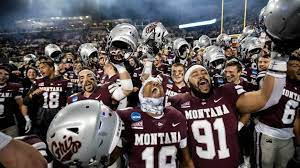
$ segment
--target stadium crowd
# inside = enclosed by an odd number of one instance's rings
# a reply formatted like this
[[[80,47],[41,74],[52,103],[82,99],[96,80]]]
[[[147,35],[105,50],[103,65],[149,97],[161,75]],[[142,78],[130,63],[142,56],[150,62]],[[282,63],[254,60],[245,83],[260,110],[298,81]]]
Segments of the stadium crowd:
[[[51,167],[95,167],[99,166],[115,168],[124,167],[138,168],[201,167],[248,168],[252,167],[273,168],[295,168],[300,166],[300,53],[297,39],[300,34],[295,33],[293,28],[285,28],[283,32],[277,34],[274,23],[282,10],[271,8],[275,5],[283,5],[289,1],[270,1],[266,7],[262,10],[258,24],[248,25],[241,31],[241,27],[233,27],[231,31],[241,35],[233,36],[216,31],[215,26],[206,29],[212,34],[201,32],[187,34],[179,36],[178,30],[166,28],[161,22],[154,22],[146,25],[141,32],[129,23],[116,24],[109,32],[105,29],[84,29],[80,31],[45,32],[8,35],[2,37],[0,47],[1,58],[0,69],[0,161],[4,167],[11,167],[31,158],[17,157],[12,161],[5,154],[9,150],[8,146],[17,153],[39,159],[31,162],[37,167],[46,167],[45,162]],[[35,151],[22,143],[27,143],[38,149],[46,161]],[[190,41],[183,38],[191,35],[194,39]],[[288,10],[293,14],[295,7]]]

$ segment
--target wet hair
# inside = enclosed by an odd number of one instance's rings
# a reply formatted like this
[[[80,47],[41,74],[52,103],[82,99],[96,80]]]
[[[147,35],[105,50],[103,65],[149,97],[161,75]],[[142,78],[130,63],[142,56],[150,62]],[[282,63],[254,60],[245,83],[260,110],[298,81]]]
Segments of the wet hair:
[[[49,66],[54,68],[54,62],[50,57],[44,56],[40,56],[38,59],[39,64],[41,64],[41,63],[49,65]]]
[[[240,72],[242,71],[242,65],[240,64],[241,63],[235,60],[230,60],[232,61],[228,61],[225,65],[225,68],[229,66],[236,66],[239,73]]]

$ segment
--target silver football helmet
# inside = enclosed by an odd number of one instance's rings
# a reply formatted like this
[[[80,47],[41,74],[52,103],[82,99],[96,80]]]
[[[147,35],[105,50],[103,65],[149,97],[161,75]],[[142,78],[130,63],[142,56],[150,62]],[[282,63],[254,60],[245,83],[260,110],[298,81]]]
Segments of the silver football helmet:
[[[300,1],[298,0],[270,0],[266,6],[265,5],[265,10],[263,13],[263,19],[267,34],[271,36],[274,39],[281,41],[290,41],[292,40],[299,41],[300,37],[299,27],[300,23]]]
[[[137,29],[132,25],[127,23],[117,24],[111,31],[108,37],[107,45],[106,47],[110,54],[110,60],[114,63],[118,63],[116,64],[123,63],[124,61],[124,55],[126,54],[135,52],[137,48],[138,44],[138,39],[139,37]]]
[[[200,36],[200,37],[198,41],[199,41],[199,44],[200,48],[205,48],[211,45],[211,40],[207,35],[204,35]]]
[[[250,25],[249,25],[247,26],[243,29],[243,30],[241,35],[239,36],[238,41],[240,42],[244,39],[249,36],[254,37],[258,37],[258,33],[256,28],[254,26]]]
[[[193,51],[196,52],[201,48],[200,45],[200,44],[199,40],[194,40],[193,43]]]
[[[23,62],[26,64],[35,64],[36,60],[37,60],[36,56],[33,54],[28,54],[23,57]]]
[[[223,70],[224,66],[224,65],[226,58],[224,54],[224,50],[221,47],[213,45],[208,47],[204,50],[203,59],[203,64],[206,68],[211,69]]]
[[[221,34],[217,37],[216,42],[216,44],[221,47],[230,47],[231,43],[231,39],[232,40],[230,36],[226,34]]]
[[[104,166],[109,160],[109,156],[118,143],[120,137],[122,124],[119,117],[115,112],[111,110],[101,102],[94,100],[82,100],[68,105],[59,111],[59,112],[52,121],[48,129],[47,136],[47,142],[49,150],[57,160],[64,164],[75,165],[86,167],[93,165]]]
[[[153,22],[147,25],[146,25],[142,32],[142,37],[143,43],[145,43],[150,45],[151,46],[154,44],[149,44],[150,43],[154,43],[155,46],[160,49],[165,42],[165,39],[168,34],[168,32],[166,28],[165,28],[161,22]]]
[[[58,63],[60,60],[62,53],[62,49],[61,51],[60,47],[55,44],[48,44],[45,48],[45,55],[49,57],[56,63]]]
[[[252,37],[248,36],[241,42],[240,47],[240,52],[243,60],[244,59],[249,59],[256,60],[254,59],[258,58],[258,55],[262,49],[262,44],[259,38],[255,37]]]
[[[147,59],[152,60],[154,59],[155,55],[154,55],[152,47],[151,47],[146,44],[141,44],[138,48],[139,52],[140,50],[144,56],[147,56]]]
[[[265,12],[264,14],[265,10],[266,7],[265,7],[261,9],[258,19],[260,19],[258,21],[260,26],[263,27],[264,22],[264,18]]]
[[[83,43],[85,44],[81,44],[78,50],[78,52],[82,61],[86,64],[90,61],[90,60],[94,62],[98,62],[98,51],[94,44],[90,43]]]
[[[177,38],[177,39],[173,41],[173,49],[175,50],[176,56],[180,58],[181,60],[185,60],[187,57],[189,52],[190,46],[188,42],[183,38]]]

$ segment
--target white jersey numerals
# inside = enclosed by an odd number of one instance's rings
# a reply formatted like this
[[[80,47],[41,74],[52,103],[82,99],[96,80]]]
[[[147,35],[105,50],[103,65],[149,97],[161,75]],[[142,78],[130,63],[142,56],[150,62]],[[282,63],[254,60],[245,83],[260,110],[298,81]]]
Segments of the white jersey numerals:
[[[43,93],[44,101],[43,108],[58,108],[59,106],[59,99],[60,93],[58,92],[45,92]]]
[[[224,159],[229,157],[230,156],[229,149],[227,146],[226,140],[226,136],[224,123],[222,118],[217,118],[214,122],[213,124],[212,124],[206,120],[202,120],[194,121],[191,126],[194,138],[197,142],[202,144],[206,144],[206,150],[201,147],[196,146],[196,152],[199,157],[205,159],[213,159],[216,155],[217,154],[219,159]],[[213,130],[217,131],[218,135],[219,148],[216,154],[216,149],[214,140],[213,135]],[[205,132],[201,135],[199,129],[201,129]]]
[[[294,118],[296,114],[296,109],[299,105],[299,102],[298,102],[294,100],[290,100],[288,101],[287,101],[282,119],[283,124],[291,124],[294,120]]]
[[[161,168],[171,168],[176,167],[176,160],[177,148],[174,146],[164,146],[163,148],[162,146],[158,154],[158,167]],[[145,160],[146,168],[154,168],[154,147],[146,147],[144,151],[142,153],[142,159]],[[167,164],[167,160],[166,160],[168,156],[171,157],[171,162]]]

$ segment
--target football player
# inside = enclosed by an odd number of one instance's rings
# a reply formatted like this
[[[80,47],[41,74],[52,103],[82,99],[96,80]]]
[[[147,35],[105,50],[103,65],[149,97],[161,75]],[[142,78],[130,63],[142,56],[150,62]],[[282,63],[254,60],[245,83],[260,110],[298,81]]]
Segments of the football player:
[[[179,111],[172,107],[164,107],[164,93],[162,85],[158,79],[151,77],[145,81],[139,93],[140,107],[136,107],[117,111],[124,124],[124,130],[122,131],[123,143],[119,143],[118,146],[112,155],[112,158],[120,155],[122,151],[128,154],[128,166],[132,168],[146,168],[151,167],[155,168],[178,167],[179,163],[183,167],[194,167],[187,146],[187,130],[186,121],[183,115]]]
[[[240,165],[240,167],[250,167],[250,156],[254,156],[253,148],[252,144],[254,144],[253,138],[254,130],[254,125],[252,121],[251,119],[250,121],[250,114],[240,114],[239,122],[238,125],[239,137],[241,152],[243,154],[243,158],[244,162],[243,161],[243,166]],[[228,83],[232,83],[236,85],[241,85],[244,89],[244,90],[248,92],[251,91],[256,90],[256,87],[250,83],[249,83],[241,78],[242,70],[242,66],[240,62],[232,59],[225,64],[225,68],[224,73],[226,80]]]
[[[185,71],[184,65],[180,63],[175,63],[172,65],[171,72],[171,77],[167,75],[162,74],[157,77],[160,78],[162,82],[163,88],[165,92],[165,106],[166,104],[167,106],[168,98],[174,96],[178,94],[182,94],[190,91],[188,87],[183,80]]]
[[[15,118],[16,115],[20,115],[17,113],[21,112],[26,121],[25,130],[27,132],[29,132],[31,128],[31,120],[27,113],[27,106],[24,105],[22,96],[23,94],[23,88],[21,84],[8,82],[10,71],[9,67],[4,65],[0,65],[0,129],[2,132],[7,134],[13,137],[15,137],[19,135],[18,129],[16,125]]]
[[[112,102],[114,98],[114,95],[111,94],[108,88],[108,86],[111,84],[106,84],[97,86],[97,82],[95,74],[90,70],[86,69],[85,69],[79,72],[79,84],[81,85],[82,89],[82,91],[74,94],[69,97],[68,98],[67,103],[69,104],[82,100],[88,99],[92,99],[100,101],[104,102],[102,103],[104,104],[112,109],[116,109]]]
[[[36,80],[32,87],[25,98],[26,104],[31,103],[35,103],[39,108],[37,115],[37,122],[36,120],[37,127],[33,130],[35,134],[39,135],[43,140],[45,140],[48,127],[50,123],[59,110],[66,105],[68,95],[71,95],[72,91],[73,84],[68,80],[64,79],[64,77],[55,75],[55,71],[54,62],[51,58],[45,56],[41,56],[38,60],[40,65],[38,65],[40,72],[43,77]]]
[[[294,136],[296,140],[295,143],[296,151],[294,160],[300,165],[300,159],[298,158],[300,155],[300,137],[299,126],[300,120],[299,116],[300,102],[300,57],[291,56],[288,62],[287,77],[287,82],[282,94],[281,98],[277,104],[263,111],[258,113],[258,122],[255,127],[256,133],[256,162],[259,167],[268,168],[273,168],[274,166],[277,168],[282,168],[286,167],[289,160],[293,157],[295,150],[293,139]],[[292,129],[295,128],[295,131]]]
[[[271,59],[269,54],[263,54],[263,52],[261,52],[261,54],[258,58],[257,64],[258,66],[258,73],[256,78],[256,82],[259,88],[260,87],[262,86],[263,78],[264,78],[267,71],[267,69],[270,63]]]
[[[115,87],[110,88],[110,92],[114,94],[114,98],[115,100],[120,102],[121,100],[126,98],[132,91],[133,90],[133,86],[132,81],[130,75],[124,65],[125,58],[126,59],[127,59],[136,51],[138,38],[138,32],[136,28],[134,26],[127,23],[122,23],[124,24],[119,24],[114,27],[111,31],[109,35],[106,48],[107,48],[109,55],[110,63],[112,63],[116,69],[119,75],[120,81],[120,85],[115,85]]]
[[[169,98],[171,105],[182,112],[186,116],[188,127],[188,145],[195,165],[201,167],[223,167],[227,168],[238,167],[239,163],[238,129],[238,112],[243,113],[249,113],[258,111],[260,109],[269,107],[274,104],[277,103],[280,97],[278,94],[282,92],[285,81],[286,62],[276,60],[271,64],[280,66],[271,66],[262,89],[258,91],[251,92],[247,92],[239,85],[229,84],[219,87],[212,87],[211,80],[206,68],[200,65],[193,65],[187,70],[184,79],[185,81],[191,89],[190,93],[180,95]],[[276,74],[272,71],[274,68],[278,70]]]

